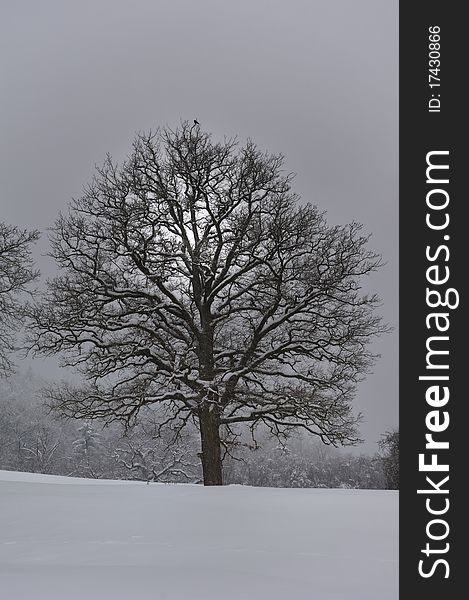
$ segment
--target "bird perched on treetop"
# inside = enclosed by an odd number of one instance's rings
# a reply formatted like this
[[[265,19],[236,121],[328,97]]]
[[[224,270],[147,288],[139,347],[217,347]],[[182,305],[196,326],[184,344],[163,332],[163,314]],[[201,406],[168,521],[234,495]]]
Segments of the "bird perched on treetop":
[[[195,119],[194,120],[194,125],[199,125],[200,127],[200,123]]]

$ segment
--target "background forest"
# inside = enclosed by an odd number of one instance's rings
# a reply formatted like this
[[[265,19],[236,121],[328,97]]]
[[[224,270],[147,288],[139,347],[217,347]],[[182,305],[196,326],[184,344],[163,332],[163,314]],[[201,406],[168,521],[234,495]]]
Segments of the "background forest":
[[[157,417],[150,409],[138,425],[126,431],[123,426],[117,424],[106,426],[98,422],[58,419],[44,404],[39,391],[47,384],[30,370],[0,381],[0,469],[94,478],[127,479],[167,482],[201,482],[201,473],[196,430],[187,430],[173,441],[167,431],[164,436],[156,435]],[[380,489],[398,487],[398,458],[395,432],[383,437],[382,451],[374,455],[359,454],[333,448],[299,433],[294,434],[282,443],[264,431],[257,446],[248,438],[240,440],[224,454],[225,483],[272,487],[304,487]]]

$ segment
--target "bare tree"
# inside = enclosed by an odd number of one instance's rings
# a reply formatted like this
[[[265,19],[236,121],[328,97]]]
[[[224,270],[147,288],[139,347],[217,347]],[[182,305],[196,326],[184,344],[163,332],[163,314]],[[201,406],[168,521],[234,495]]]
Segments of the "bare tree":
[[[10,356],[15,349],[14,345],[16,329],[22,321],[23,313],[22,294],[27,291],[28,285],[38,277],[38,271],[34,270],[29,247],[39,238],[39,231],[31,231],[21,230],[16,227],[0,222],[0,376],[10,372],[12,367]]]
[[[399,489],[399,475],[400,471],[399,452],[399,431],[397,429],[384,433],[379,443],[381,453],[381,457],[386,483],[387,489]]]
[[[52,237],[52,252],[62,273],[50,282],[43,302],[31,309],[33,350],[47,354],[64,353],[64,364],[78,367],[89,381],[84,388],[63,387],[50,393],[52,402],[61,412],[73,417],[133,420],[144,405],[161,404],[168,414],[162,423],[195,421],[200,430],[204,484],[222,485],[221,428],[228,434],[240,423],[248,423],[253,431],[263,422],[279,435],[297,426],[333,445],[357,442],[356,419],[350,408],[357,382],[367,373],[374,357],[366,347],[371,338],[385,329],[374,312],[378,299],[361,291],[361,279],[380,266],[380,257],[369,251],[359,223],[330,227],[315,205],[301,204],[291,189],[291,176],[282,172],[283,157],[263,153],[251,142],[240,148],[235,139],[217,143],[196,124],[183,123],[179,129],[137,136],[128,159],[119,167],[109,156],[81,197],[71,203],[68,214],[57,219]]]
[[[54,431],[49,426],[37,426],[31,436],[31,440],[23,445],[22,450],[26,456],[28,469],[33,472],[47,473],[52,466],[56,454],[60,446],[60,439],[57,439]]]
[[[123,438],[120,445],[113,451],[116,462],[123,467],[130,477],[139,480],[162,482],[198,482],[197,467],[191,462],[192,449],[189,442],[173,444],[159,436],[155,437],[142,437],[140,431],[134,431]]]

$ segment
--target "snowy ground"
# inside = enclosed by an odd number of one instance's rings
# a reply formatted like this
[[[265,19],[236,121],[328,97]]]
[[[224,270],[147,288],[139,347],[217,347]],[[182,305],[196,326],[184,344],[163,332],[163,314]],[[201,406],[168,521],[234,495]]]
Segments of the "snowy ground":
[[[397,551],[398,497],[396,492],[348,490],[276,489],[243,487],[205,488],[193,485],[172,485],[97,481],[0,471],[0,597],[5,600],[265,600],[396,600],[398,577]]]

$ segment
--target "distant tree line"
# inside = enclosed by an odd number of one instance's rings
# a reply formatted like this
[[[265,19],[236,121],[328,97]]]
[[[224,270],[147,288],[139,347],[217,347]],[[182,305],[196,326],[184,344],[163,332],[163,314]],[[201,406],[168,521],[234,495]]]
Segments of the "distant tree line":
[[[168,429],[160,430],[161,415],[149,409],[137,425],[127,429],[117,423],[105,426],[101,423],[70,419],[58,419],[42,402],[39,391],[43,383],[32,372],[0,381],[0,469],[23,471],[103,479],[128,479],[177,483],[202,481],[202,472],[198,456],[199,442],[196,429],[186,428],[184,432]],[[239,438],[235,448],[229,444],[224,459],[224,476],[227,483],[271,487],[294,487],[383,489],[398,487],[398,466],[392,462],[395,455],[395,444],[391,453],[383,440],[381,453],[373,456],[345,453],[296,433],[282,443],[266,431],[259,436],[261,444],[249,443],[249,438]],[[390,479],[390,474],[397,475],[397,479]]]
[[[295,436],[284,445],[280,445],[277,440],[269,439],[257,450],[246,453],[241,460],[228,460],[225,466],[225,479],[230,483],[267,487],[377,489],[385,488],[386,481],[381,456],[358,455],[338,450],[307,438]]]
[[[391,489],[399,489],[399,430],[394,430],[385,433],[380,441],[380,449],[382,457],[382,462],[386,485],[386,488]]]
[[[196,450],[190,443],[189,437],[180,435],[176,444],[172,442],[168,431],[163,435],[156,435],[154,422],[155,416],[150,414],[139,424],[128,430],[118,423],[106,426],[102,423],[68,419],[60,419],[43,403],[39,391],[43,383],[31,373],[21,376],[16,376],[0,381],[0,469],[23,471],[82,477],[166,481],[179,482],[198,481],[200,467],[191,463],[190,457],[197,459]]]

